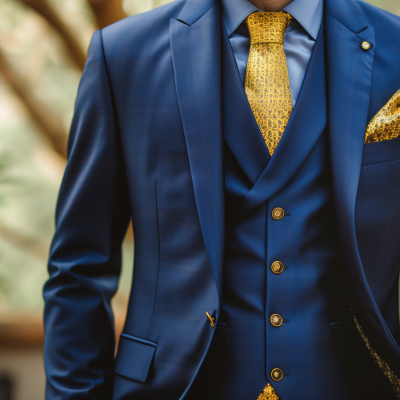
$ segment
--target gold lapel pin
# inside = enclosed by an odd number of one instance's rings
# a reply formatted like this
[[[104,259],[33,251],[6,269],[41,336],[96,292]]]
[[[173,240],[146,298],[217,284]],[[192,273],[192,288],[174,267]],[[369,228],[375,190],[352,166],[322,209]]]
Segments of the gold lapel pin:
[[[367,51],[371,48],[371,44],[369,42],[365,41],[364,40],[361,44],[361,48],[366,51]]]
[[[215,318],[211,317],[209,313],[207,311],[206,314],[210,322],[210,324],[214,329],[215,323]]]

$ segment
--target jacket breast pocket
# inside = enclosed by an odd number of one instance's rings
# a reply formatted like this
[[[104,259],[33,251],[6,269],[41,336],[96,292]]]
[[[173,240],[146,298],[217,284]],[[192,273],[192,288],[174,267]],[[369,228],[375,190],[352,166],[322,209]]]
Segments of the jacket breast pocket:
[[[157,344],[152,342],[131,336],[123,333],[121,335],[114,367],[114,372],[123,376],[142,383],[146,381],[157,346]]]
[[[376,164],[395,161],[400,160],[400,137],[395,139],[387,140],[364,144],[363,153],[362,164],[363,166]]]

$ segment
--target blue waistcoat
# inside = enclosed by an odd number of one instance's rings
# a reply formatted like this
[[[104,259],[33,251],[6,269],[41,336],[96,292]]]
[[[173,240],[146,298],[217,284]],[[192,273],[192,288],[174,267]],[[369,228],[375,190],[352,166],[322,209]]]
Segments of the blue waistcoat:
[[[319,130],[310,132],[307,125],[293,125],[284,134],[285,140],[290,135],[314,135],[315,142],[295,175],[275,194],[258,205],[246,205],[246,198],[262,173],[272,167],[271,158],[250,109],[237,69],[227,35],[223,34],[222,56],[225,186],[226,229],[221,314],[210,353],[198,381],[199,387],[196,398],[229,399],[256,399],[269,381],[283,399],[309,400],[350,399],[331,337],[331,328],[342,322],[343,293],[340,288],[337,266],[340,263],[331,194],[328,140],[326,128],[326,106],[323,29],[322,28],[292,119],[298,119],[297,109],[308,107],[320,119]],[[281,381],[275,383],[271,378],[271,370],[279,367],[285,375]],[[270,322],[270,316],[277,313],[284,319],[281,327],[274,327]],[[275,207],[284,208],[285,216],[280,220],[274,220],[271,213]],[[273,273],[270,267],[274,261],[283,262],[284,270],[279,274]],[[275,162],[283,166],[288,160],[275,158]],[[279,146],[286,145],[283,138]]]

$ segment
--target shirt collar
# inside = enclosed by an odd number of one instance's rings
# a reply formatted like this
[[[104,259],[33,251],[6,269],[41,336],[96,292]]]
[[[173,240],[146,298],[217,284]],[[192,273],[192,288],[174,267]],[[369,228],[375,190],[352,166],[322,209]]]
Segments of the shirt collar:
[[[297,21],[314,40],[316,40],[323,17],[323,0],[293,0],[290,4],[283,9],[292,15]],[[228,35],[229,36],[237,29],[246,18],[249,15],[254,12],[261,11],[247,0],[221,0],[222,4],[222,19]]]

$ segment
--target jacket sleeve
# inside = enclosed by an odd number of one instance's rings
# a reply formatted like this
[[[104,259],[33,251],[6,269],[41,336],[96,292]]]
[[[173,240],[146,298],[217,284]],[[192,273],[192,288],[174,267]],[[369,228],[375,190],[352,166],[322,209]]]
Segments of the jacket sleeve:
[[[50,276],[44,287],[45,310],[44,315],[45,337],[44,356],[47,379],[46,400],[60,400],[111,399],[115,340],[113,315],[110,302],[117,289],[121,265],[121,245],[130,219],[129,204],[123,158],[111,89],[104,57],[101,31],[96,31],[93,36],[89,49],[88,58],[79,87],[68,145],[68,162],[59,195],[56,212],[56,230],[51,247],[48,267]]]

